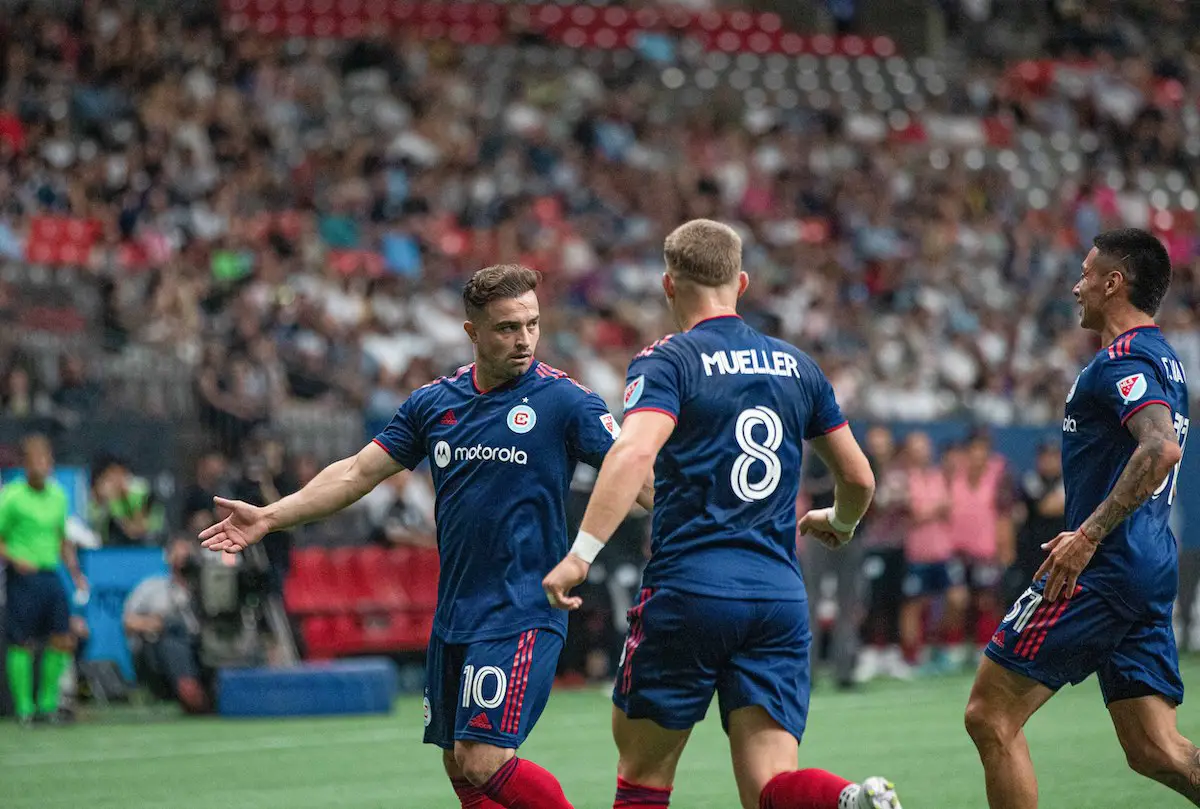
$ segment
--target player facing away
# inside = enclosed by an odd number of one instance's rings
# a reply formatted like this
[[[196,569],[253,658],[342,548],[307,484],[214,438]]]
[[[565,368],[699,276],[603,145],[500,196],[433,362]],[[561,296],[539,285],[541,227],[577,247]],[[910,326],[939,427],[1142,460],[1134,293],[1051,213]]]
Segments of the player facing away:
[[[1200,804],[1200,751],[1177,731],[1176,710],[1184,697],[1171,618],[1177,587],[1177,549],[1168,522],[1189,422],[1186,383],[1181,362],[1153,321],[1170,283],[1171,266],[1166,250],[1153,235],[1135,228],[1099,234],[1084,262],[1074,293],[1079,303],[1081,326],[1100,335],[1103,347],[1079,375],[1067,396],[1062,445],[1067,530],[1041,546],[1050,552],[1031,585],[1009,610],[985,651],[966,711],[966,725],[982,759],[991,809],[1033,809],[1039,800],[1037,782],[1023,728],[1029,717],[1067,683],[1077,684],[1094,672],[1130,767]]]
[[[499,265],[478,271],[465,287],[466,331],[474,344],[475,362],[414,392],[380,434],[357,455],[330,465],[299,492],[263,508],[217,498],[217,505],[232,511],[226,519],[199,534],[206,548],[237,552],[271,532],[325,517],[351,504],[403,468],[414,469],[428,456],[436,493],[437,535],[441,561],[437,613],[427,655],[424,742],[442,747],[445,768],[464,809],[570,809],[560,784],[549,772],[515,754],[546,706],[566,630],[565,615],[548,605],[539,585],[544,574],[567,550],[565,502],[576,462],[599,466],[619,431],[603,400],[562,373],[533,359],[539,336],[538,273],[517,265]],[[651,506],[648,484],[638,501]]]
[[[741,265],[741,239],[729,226],[700,218],[682,225],[666,239],[663,288],[679,333],[664,338],[637,355],[630,365],[622,433],[604,462],[573,549],[542,583],[551,602],[565,609],[577,609],[581,599],[568,593],[585,579],[591,562],[617,527],[651,467],[656,473],[652,552],[637,605],[630,612],[630,628],[614,691],[613,732],[619,755],[616,808],[657,809],[667,808],[678,762],[693,726],[703,718],[716,692],[743,808],[753,809],[899,809],[892,785],[877,777],[858,785],[823,770],[796,770],[798,746],[806,724],[810,686],[808,605],[796,553],[796,503],[800,477],[802,440],[809,440],[836,478],[834,506],[807,513],[799,528],[832,548],[847,543],[872,498],[874,477],[838,406],[831,385],[813,361],[793,346],[756,332],[736,315],[736,303],[749,281]]]

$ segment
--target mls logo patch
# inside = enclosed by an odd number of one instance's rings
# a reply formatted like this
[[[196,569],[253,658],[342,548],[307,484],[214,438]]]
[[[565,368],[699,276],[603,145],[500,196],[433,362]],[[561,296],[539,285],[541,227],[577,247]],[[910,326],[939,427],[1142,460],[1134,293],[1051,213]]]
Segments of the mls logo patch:
[[[443,440],[436,443],[434,450],[434,462],[438,468],[444,468],[450,463],[451,457],[451,449],[449,444]]]
[[[620,436],[620,428],[615,419],[609,412],[599,417],[601,423],[606,431],[612,436],[614,440]]]
[[[640,399],[645,389],[645,379],[643,374],[629,383],[626,388],[624,394],[624,409],[626,411],[635,406]]]
[[[427,729],[430,726],[432,719],[431,703],[427,695],[423,698],[424,721],[424,725]]]
[[[1143,372],[1120,379],[1116,384],[1118,392],[1125,404],[1128,404],[1141,398],[1147,392],[1147,383]]]
[[[515,406],[508,412],[507,419],[507,424],[510,430],[518,434],[528,433],[535,426],[537,417],[535,411],[527,405],[522,404]]]

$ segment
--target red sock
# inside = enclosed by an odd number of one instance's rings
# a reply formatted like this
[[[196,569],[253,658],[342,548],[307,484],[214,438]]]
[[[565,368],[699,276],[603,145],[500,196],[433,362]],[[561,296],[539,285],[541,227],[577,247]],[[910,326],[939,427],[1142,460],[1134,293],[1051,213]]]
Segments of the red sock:
[[[780,774],[770,781],[763,790],[760,797],[760,809],[849,809],[839,804],[840,797],[847,786],[851,786],[852,782],[826,771],[817,769],[804,769]]]
[[[989,610],[985,610],[980,612],[976,620],[975,635],[975,642],[977,646],[981,647],[989,644],[992,636],[1000,622],[1000,616]]]
[[[481,791],[464,778],[451,778],[451,784],[460,802],[463,809],[504,809],[500,805],[491,800]]]
[[[667,809],[669,804],[671,789],[640,786],[627,781],[618,776],[616,797],[613,805],[614,809]]]
[[[558,781],[552,774],[532,762],[513,757],[480,789],[490,799],[506,809],[573,809],[572,805],[568,802]]]

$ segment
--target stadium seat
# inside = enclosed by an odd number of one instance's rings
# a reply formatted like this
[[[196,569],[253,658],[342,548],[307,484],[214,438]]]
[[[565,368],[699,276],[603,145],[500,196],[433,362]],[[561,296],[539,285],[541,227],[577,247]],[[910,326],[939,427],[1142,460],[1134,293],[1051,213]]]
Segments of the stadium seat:
[[[328,556],[324,549],[317,548],[297,549],[293,554],[291,571],[284,588],[285,607],[289,612],[300,615],[333,611],[335,604],[332,584],[333,574]]]

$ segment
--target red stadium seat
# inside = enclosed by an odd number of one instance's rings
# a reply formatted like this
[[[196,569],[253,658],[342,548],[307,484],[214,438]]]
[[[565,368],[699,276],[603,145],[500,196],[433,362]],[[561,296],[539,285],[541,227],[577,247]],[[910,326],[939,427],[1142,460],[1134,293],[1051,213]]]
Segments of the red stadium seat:
[[[291,572],[284,587],[285,606],[291,612],[298,614],[322,613],[336,611],[338,604],[338,596],[335,590],[335,576],[328,554],[322,549],[314,548],[297,550],[293,555]]]

